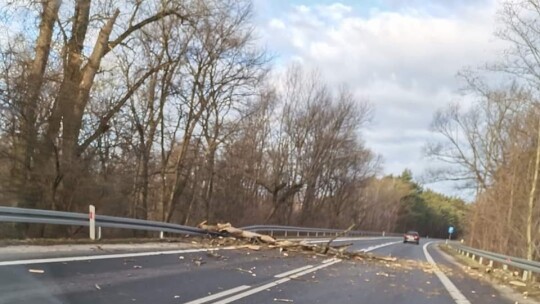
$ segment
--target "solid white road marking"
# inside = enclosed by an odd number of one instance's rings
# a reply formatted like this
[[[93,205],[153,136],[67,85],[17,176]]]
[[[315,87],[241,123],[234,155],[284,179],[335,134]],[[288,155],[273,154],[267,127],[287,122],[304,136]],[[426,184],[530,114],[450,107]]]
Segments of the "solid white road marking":
[[[337,260],[337,258],[333,257],[335,258],[332,258],[326,259],[322,261],[323,264],[334,261],[335,260]]]
[[[319,265],[320,266],[313,267],[302,272],[268,283],[252,289],[246,291],[235,295],[231,297],[223,299],[219,301],[212,303],[215,304],[226,304],[246,297],[251,295],[265,290],[276,286],[282,284],[291,280],[291,278],[297,278],[304,275],[315,271],[332,265],[341,262],[341,260],[337,259],[334,261]]]
[[[313,269],[309,269],[295,274],[290,276],[290,278],[297,278],[307,274],[315,271],[319,269],[324,268],[333,264],[335,264],[342,261],[339,259],[337,259],[333,261],[326,264],[321,265],[316,267]]]
[[[401,241],[398,241],[394,242],[390,242],[382,244],[372,246],[362,249],[358,250],[361,252],[368,252],[381,248],[396,244],[401,243]]]
[[[427,246],[434,242],[427,242],[423,247],[423,251],[426,258],[429,263],[433,265],[434,269],[434,272],[451,296],[454,300],[456,304],[472,304],[468,300],[451,281],[438,267],[432,257],[427,250]]]
[[[187,304],[201,304],[227,296],[244,290],[250,288],[250,286],[246,285],[242,285],[237,287],[220,292],[206,297],[201,298],[188,302],[184,303]]]
[[[8,261],[0,262],[0,266],[26,265],[35,264],[65,262],[96,260],[109,259],[120,258],[141,257],[146,256],[167,255],[172,254],[191,253],[212,251],[219,250],[224,250],[237,249],[233,245],[228,247],[203,248],[197,249],[171,250],[167,251],[141,252],[135,253],[115,254],[99,255],[87,256],[65,257],[54,258],[32,259],[24,260]]]
[[[372,240],[387,239],[392,237],[351,237],[349,238],[339,238],[334,240],[333,242],[337,242],[354,241]],[[310,240],[300,239],[295,239],[298,240],[304,240],[308,243],[313,244],[322,243],[326,243],[331,239],[316,240],[308,239]]]
[[[306,266],[295,269],[279,274],[275,275],[274,277],[278,278],[282,278],[298,272],[303,271],[312,267],[314,267],[311,265],[306,265]]]
[[[265,290],[276,286],[286,282],[290,281],[290,278],[283,278],[278,280],[277,280],[267,284],[249,290],[233,296],[213,303],[214,304],[224,304],[232,302],[248,296]]]

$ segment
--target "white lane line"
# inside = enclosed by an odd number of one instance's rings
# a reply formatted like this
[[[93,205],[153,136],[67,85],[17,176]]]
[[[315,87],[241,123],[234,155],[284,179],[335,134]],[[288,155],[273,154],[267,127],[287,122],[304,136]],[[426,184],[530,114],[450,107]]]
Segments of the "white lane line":
[[[401,241],[398,241],[394,242],[390,242],[377,245],[372,246],[362,249],[359,250],[359,252],[365,252],[365,253],[381,248],[389,246],[396,244],[401,243]]]
[[[283,278],[272,282],[258,287],[244,292],[228,298],[212,303],[214,304],[224,304],[232,302],[248,296],[265,290],[276,286],[286,282],[290,281],[290,278]]]
[[[341,262],[341,260],[340,259],[336,259],[336,260],[316,267],[312,269],[309,269],[304,271],[290,276],[290,278],[297,278],[307,274],[315,271],[319,269],[324,268],[333,264],[335,264]]]
[[[335,258],[332,258],[326,259],[322,261],[323,264],[334,261],[335,260],[337,260],[337,258],[333,257]]]
[[[201,304],[227,296],[244,290],[250,288],[250,286],[246,285],[242,285],[237,287],[220,292],[206,297],[201,298],[188,302],[184,303],[187,304]]]
[[[392,237],[357,237],[355,238],[339,238],[334,240],[333,242],[337,242],[354,241],[367,241],[372,240],[387,239]],[[308,243],[313,244],[322,243],[326,243],[331,239],[324,239],[322,240],[304,240]],[[303,239],[299,239],[297,240],[301,240]]]
[[[278,274],[273,277],[277,278],[282,278],[298,272],[303,271],[305,270],[314,267],[311,265],[306,265],[306,266],[295,269],[282,273]]]
[[[429,263],[433,265],[434,269],[434,272],[455,302],[457,304],[472,304],[468,300],[451,281],[443,272],[439,269],[434,260],[427,250],[427,246],[434,242],[427,242],[423,247],[423,251],[426,258]]]
[[[308,269],[300,273],[295,274],[288,277],[283,278],[249,290],[238,294],[228,298],[223,299],[212,304],[225,304],[247,297],[251,295],[265,290],[276,286],[282,284],[291,280],[291,278],[297,278],[301,276],[315,271],[329,266],[338,263],[342,261],[338,259],[337,260]]]
[[[111,259],[120,258],[139,257],[148,256],[165,255],[174,254],[191,253],[212,251],[219,250],[224,250],[237,249],[233,245],[228,247],[203,248],[195,249],[173,250],[165,251],[143,252],[134,253],[116,254],[99,255],[87,256],[65,257],[54,258],[32,259],[24,260],[8,261],[0,262],[0,266],[26,265],[35,264],[65,262],[81,261],[94,260]]]

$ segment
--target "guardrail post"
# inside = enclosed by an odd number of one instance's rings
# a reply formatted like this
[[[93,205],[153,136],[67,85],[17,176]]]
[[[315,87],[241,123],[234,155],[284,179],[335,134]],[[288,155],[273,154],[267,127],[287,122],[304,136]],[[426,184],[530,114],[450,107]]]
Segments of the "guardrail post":
[[[95,206],[93,205],[89,205],[89,236],[91,240],[95,240],[96,239],[95,222]]]
[[[273,230],[270,230],[270,236],[273,237],[274,235]]]
[[[318,233],[317,231],[315,236],[318,237]]]
[[[298,230],[297,232],[297,237],[301,236],[300,235],[300,232]]]
[[[287,237],[287,230],[284,231],[284,236]]]
[[[466,252],[466,256],[468,259],[469,256],[469,252]]]
[[[327,236],[326,235],[326,232],[323,232],[323,237]]]
[[[478,262],[480,263],[478,264],[483,264],[483,257],[480,257]]]
[[[309,237],[310,233],[309,235],[309,230],[307,233],[307,237]]]
[[[97,240],[101,240],[102,234],[102,228],[103,227],[99,226],[97,228]]]
[[[488,265],[490,265],[488,266],[492,268],[493,266],[493,260],[490,260]]]
[[[508,265],[504,264],[503,265],[503,270],[508,270]]]
[[[383,238],[385,235],[385,231],[383,231],[382,234]]]
[[[528,281],[529,277],[529,272],[526,270],[523,271],[522,280],[524,281]]]
[[[159,238],[162,239],[164,238],[164,232],[162,231],[160,231],[160,235]]]
[[[475,254],[472,254],[472,259],[475,260],[476,256]]]

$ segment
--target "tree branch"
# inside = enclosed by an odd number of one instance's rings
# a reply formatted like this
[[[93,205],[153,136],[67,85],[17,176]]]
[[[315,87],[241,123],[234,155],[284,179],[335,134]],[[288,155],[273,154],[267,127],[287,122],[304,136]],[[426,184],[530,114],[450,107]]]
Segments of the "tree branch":
[[[108,47],[105,51],[105,55],[106,54],[124,41],[128,37],[134,32],[153,22],[157,21],[165,17],[172,15],[179,17],[182,22],[188,19],[186,16],[179,14],[177,10],[164,10],[136,24],[131,26],[114,40],[108,43]]]
[[[131,97],[136,91],[146,80],[150,76],[158,71],[164,66],[169,63],[166,63],[153,68],[144,74],[126,93],[113,108],[109,110],[101,120],[97,128],[92,135],[91,135],[78,147],[77,151],[78,155],[82,154],[86,150],[90,144],[98,138],[109,129],[108,124],[112,118],[124,105]]]

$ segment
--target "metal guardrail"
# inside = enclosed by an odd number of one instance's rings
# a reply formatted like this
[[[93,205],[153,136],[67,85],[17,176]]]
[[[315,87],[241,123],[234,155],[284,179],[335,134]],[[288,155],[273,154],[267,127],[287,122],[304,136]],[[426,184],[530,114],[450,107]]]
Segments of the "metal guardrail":
[[[242,227],[241,229],[260,233],[265,232],[273,236],[279,234],[285,237],[297,236],[318,237],[334,236],[342,233],[344,231],[341,229],[315,228],[291,226],[271,225],[255,225],[251,226]],[[402,236],[400,234],[381,232],[370,231],[352,230],[354,231],[349,231],[343,234],[345,236]]]
[[[482,264],[487,261],[489,266],[493,267],[494,261],[502,265],[503,269],[507,269],[508,266],[523,270],[523,274],[522,279],[527,280],[531,277],[531,273],[540,274],[540,262],[528,260],[516,257],[509,256],[501,254],[478,249],[462,245],[462,244],[451,242],[450,246],[456,250],[461,254],[470,257],[475,261],[477,257],[479,263]]]
[[[92,216],[88,214],[46,210],[21,208],[11,207],[0,207],[0,222],[38,223],[41,224],[62,225],[81,226],[90,226]],[[161,222],[109,216],[99,215],[95,215],[95,227],[128,229],[150,231],[196,235],[206,235],[211,234],[206,231],[198,228],[187,226]]]
[[[101,238],[101,228],[111,228],[128,229],[160,232],[160,237],[163,237],[163,232],[194,235],[218,235],[199,228],[162,222],[136,219],[101,215],[96,215],[94,206],[90,206],[89,210],[89,214],[69,212],[0,206],[0,222],[11,222],[79,226],[88,226],[90,231],[90,239]],[[270,225],[255,225],[241,228],[242,229],[255,232],[265,232],[273,236],[296,237],[304,236],[311,237],[326,237],[335,236],[340,234],[344,231],[339,229],[315,228],[311,228],[290,226]],[[342,235],[347,236],[400,236],[400,234],[388,234],[384,232],[362,231],[348,231]]]

